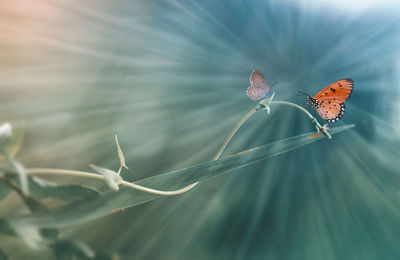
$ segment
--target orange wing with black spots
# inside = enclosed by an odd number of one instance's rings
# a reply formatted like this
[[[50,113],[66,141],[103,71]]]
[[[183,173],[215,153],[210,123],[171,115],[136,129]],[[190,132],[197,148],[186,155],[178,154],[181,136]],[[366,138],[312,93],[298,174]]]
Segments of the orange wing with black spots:
[[[319,108],[316,108],[317,111],[324,120],[330,122],[336,122],[340,120],[343,116],[345,111],[345,103],[340,103],[333,102],[329,103],[325,103],[321,104]]]
[[[345,111],[345,102],[350,96],[353,90],[354,85],[353,80],[349,79],[344,79],[336,82],[326,87],[313,98],[308,95],[309,102],[317,111],[324,120],[330,122],[336,122],[340,120],[343,116]]]
[[[338,103],[344,103],[350,96],[353,90],[354,84],[353,80],[349,79],[344,79],[336,82],[330,85],[325,88],[314,97],[318,102],[323,102],[321,101],[327,100],[334,101]]]

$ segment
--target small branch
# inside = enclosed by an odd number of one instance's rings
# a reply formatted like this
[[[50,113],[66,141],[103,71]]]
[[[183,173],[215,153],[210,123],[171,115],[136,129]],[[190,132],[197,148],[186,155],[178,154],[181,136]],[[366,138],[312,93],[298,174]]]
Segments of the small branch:
[[[103,181],[106,179],[101,175],[89,172],[69,170],[62,169],[40,168],[26,168],[26,173],[34,175],[65,175],[81,177],[85,177],[98,179]],[[191,185],[178,190],[170,191],[162,191],[154,189],[149,188],[132,183],[125,181],[121,181],[121,185],[129,187],[138,190],[158,195],[169,196],[180,194],[185,192],[192,188]]]
[[[282,101],[271,101],[272,97],[270,100],[261,100],[259,104],[247,113],[235,126],[220,148],[218,150],[216,154],[213,158],[213,160],[218,160],[229,143],[233,137],[239,129],[254,113],[263,108],[268,109],[268,105],[276,104],[292,106],[298,109],[307,115],[312,121],[315,124],[318,131],[322,131],[329,139],[331,136],[326,130],[326,128],[322,127],[316,119],[304,108],[296,104],[288,102]],[[36,175],[46,174],[59,175],[66,175],[83,177],[94,178],[104,180],[106,179],[103,176],[98,174],[88,172],[68,170],[59,169],[39,168],[29,168],[31,169],[26,169],[26,173]],[[194,187],[199,183],[197,182],[189,185],[183,188],[177,190],[171,191],[163,191],[149,188],[129,182],[123,181],[120,184],[127,187],[146,192],[158,195],[171,196],[181,194],[188,191]]]
[[[0,176],[0,181],[1,181],[7,185],[11,188],[20,196],[22,200],[26,202],[26,198],[21,189],[16,185],[9,180],[5,178],[1,177]]]
[[[34,175],[40,175],[44,174],[55,175],[67,175],[72,176],[93,178],[102,180],[106,180],[103,176],[98,174],[88,172],[69,170],[60,169],[40,168],[29,168],[25,169],[26,173]],[[183,188],[177,190],[171,191],[164,191],[148,188],[143,186],[128,182],[122,180],[121,185],[129,187],[138,190],[158,195],[169,196],[178,195],[186,192],[195,187],[199,183],[197,182],[189,185]],[[243,124],[246,121],[257,111],[263,107],[258,105],[251,110],[239,121],[223,144],[217,152],[213,159],[214,160],[220,159],[219,158],[234,135]]]
[[[33,212],[39,210],[47,210],[47,208],[39,202],[32,198],[25,195],[23,191],[16,185],[11,181],[5,178],[1,177],[0,176],[0,181],[1,181],[7,185],[15,191],[19,196],[31,212]]]

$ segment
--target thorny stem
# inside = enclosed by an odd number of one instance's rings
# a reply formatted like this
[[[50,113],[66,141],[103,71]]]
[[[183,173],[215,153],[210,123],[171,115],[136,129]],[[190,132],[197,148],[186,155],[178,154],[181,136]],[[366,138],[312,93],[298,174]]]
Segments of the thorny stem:
[[[293,103],[282,101],[268,101],[262,100],[259,104],[247,113],[236,125],[217,152],[213,159],[214,160],[218,160],[228,144],[232,138],[238,130],[254,113],[263,108],[268,108],[268,105],[278,104],[282,105],[286,105],[294,107],[300,110],[306,114],[312,121],[316,126],[318,131],[321,130],[329,139],[331,136],[307,110],[300,106]],[[59,175],[66,175],[84,177],[94,178],[104,180],[106,179],[103,176],[98,174],[88,172],[68,170],[61,169],[39,168],[31,168],[29,169],[25,169],[26,173],[36,175],[46,174]],[[198,184],[198,181],[185,187],[177,190],[171,191],[164,191],[153,189],[125,181],[122,181],[120,184],[127,187],[146,192],[158,195],[169,196],[181,194],[188,191],[194,187]]]
[[[46,174],[57,175],[64,175],[85,177],[98,179],[102,180],[106,179],[101,175],[88,172],[69,170],[60,169],[40,168],[29,168],[25,169],[26,173],[36,175]],[[185,187],[184,188],[172,191],[164,191],[153,189],[132,183],[124,181],[123,180],[120,184],[134,189],[158,195],[169,196],[181,194],[195,187],[198,183],[198,181]],[[218,160],[224,150],[234,135],[244,122],[249,118],[257,111],[262,107],[260,106],[256,106],[242,118],[234,128],[224,143],[213,158],[213,160]]]
[[[53,175],[64,175],[84,177],[93,178],[102,180],[106,179],[101,175],[93,173],[81,171],[68,170],[62,169],[40,168],[26,168],[26,173],[34,175],[48,175],[46,174]],[[189,186],[175,191],[162,191],[145,187],[132,183],[123,180],[120,184],[138,190],[158,195],[162,195],[167,196],[176,195],[185,192],[191,188]]]

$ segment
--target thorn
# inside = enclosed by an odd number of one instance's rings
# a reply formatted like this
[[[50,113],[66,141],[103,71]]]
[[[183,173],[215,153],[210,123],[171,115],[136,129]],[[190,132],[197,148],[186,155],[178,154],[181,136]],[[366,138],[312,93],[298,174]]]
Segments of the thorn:
[[[121,166],[118,172],[118,174],[119,174],[122,168],[123,167],[127,169],[130,169],[126,166],[125,161],[125,159],[121,148],[120,147],[117,136],[115,133],[115,139],[117,147],[118,156],[120,161],[120,166]]]

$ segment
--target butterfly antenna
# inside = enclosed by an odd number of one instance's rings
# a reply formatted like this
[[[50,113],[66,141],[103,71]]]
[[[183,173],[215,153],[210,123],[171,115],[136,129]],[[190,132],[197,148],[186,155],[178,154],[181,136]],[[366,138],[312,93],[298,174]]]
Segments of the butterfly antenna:
[[[299,90],[298,91],[298,95],[297,93],[298,96],[303,95],[308,96],[310,95],[306,93]]]
[[[272,87],[277,84],[278,81],[274,81],[271,86]]]

